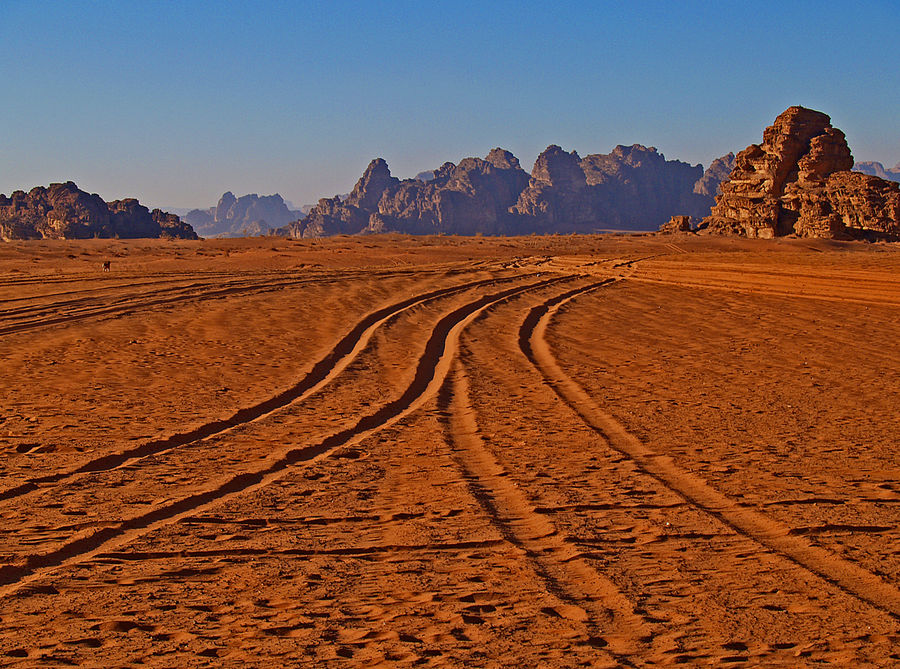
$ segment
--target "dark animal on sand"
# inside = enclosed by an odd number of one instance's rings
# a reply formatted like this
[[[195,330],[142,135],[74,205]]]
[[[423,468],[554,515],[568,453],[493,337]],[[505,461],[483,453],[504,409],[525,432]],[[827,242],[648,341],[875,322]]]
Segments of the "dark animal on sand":
[[[103,261],[102,266],[102,271],[106,272],[110,271],[111,263],[111,261]]]

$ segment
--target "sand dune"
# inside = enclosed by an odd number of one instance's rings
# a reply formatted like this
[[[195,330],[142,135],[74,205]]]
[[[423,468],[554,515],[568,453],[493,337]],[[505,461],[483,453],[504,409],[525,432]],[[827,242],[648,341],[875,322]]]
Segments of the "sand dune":
[[[476,238],[389,237],[282,240],[20,242],[0,246],[0,518],[0,666],[656,666],[885,666],[900,661],[900,471],[896,460],[900,257],[896,245],[639,236]]]

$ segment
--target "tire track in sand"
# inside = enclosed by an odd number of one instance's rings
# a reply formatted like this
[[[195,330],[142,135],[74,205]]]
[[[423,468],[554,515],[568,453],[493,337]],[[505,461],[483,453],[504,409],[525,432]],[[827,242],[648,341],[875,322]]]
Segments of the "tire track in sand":
[[[251,294],[276,290],[305,284],[309,282],[294,278],[282,279],[276,281],[266,280],[251,280],[243,282],[234,282],[230,285],[199,289],[192,286],[163,289],[154,293],[189,291],[187,293],[161,297],[151,296],[143,299],[139,296],[126,296],[121,299],[125,303],[95,307],[85,307],[81,312],[34,318],[0,327],[0,336],[104,316],[129,313],[139,309],[185,302],[226,297],[241,294]]]
[[[333,283],[340,280],[366,275],[360,272],[349,272],[336,277],[311,276],[307,273],[281,273],[241,278],[216,283],[197,281],[198,278],[207,279],[205,275],[155,281],[142,284],[117,284],[101,286],[94,291],[77,291],[86,294],[81,297],[35,305],[0,309],[0,336],[98,317],[127,313],[156,306],[166,305],[245,294],[251,294],[320,283]],[[161,287],[149,293],[116,293],[120,290],[143,285]],[[381,278],[410,275],[402,270],[378,273]],[[18,299],[35,300],[44,297],[39,295]],[[180,285],[164,287],[165,283],[179,283]],[[10,300],[0,300],[1,305]],[[58,314],[66,309],[71,312]]]
[[[583,620],[591,633],[590,644],[609,651],[619,663],[632,666],[626,658],[637,653],[640,645],[652,638],[650,625],[635,612],[633,603],[624,596],[615,584],[580,558],[580,551],[568,541],[545,515],[541,515],[517,485],[507,476],[508,472],[484,444],[473,408],[470,403],[468,382],[462,361],[458,360],[438,394],[438,404],[446,441],[458,450],[456,461],[474,496],[490,517],[491,522],[505,539],[523,552],[537,575],[545,582],[549,591],[565,604],[557,615]]]
[[[527,274],[511,277],[486,279],[453,286],[418,295],[377,310],[364,317],[325,354],[300,381],[282,392],[255,405],[241,409],[228,418],[209,422],[186,432],[174,434],[164,439],[151,440],[135,447],[93,459],[73,470],[34,478],[0,492],[0,502],[18,498],[48,486],[70,480],[76,477],[126,466],[144,458],[156,455],[200,441],[266,417],[290,404],[300,402],[317,392],[341,373],[368,344],[377,329],[406,310],[426,302],[489,284],[515,280],[532,276]]]
[[[900,589],[859,566],[809,542],[779,522],[761,513],[739,505],[698,477],[679,468],[670,457],[658,454],[630,433],[612,416],[601,409],[584,389],[566,374],[558,364],[546,340],[546,329],[561,305],[601,285],[575,289],[550,299],[531,310],[520,328],[519,343],[522,352],[564,403],[568,405],[586,424],[604,438],[611,447],[635,463],[640,470],[651,476],[690,503],[713,516],[736,532],[779,554],[851,595],[887,613],[896,619],[900,619]]]
[[[76,564],[140,538],[150,532],[232,498],[264,487],[278,480],[293,466],[321,460],[340,447],[354,444],[379,431],[394,424],[420,408],[438,393],[456,355],[460,333],[469,323],[490,307],[517,294],[577,278],[567,274],[485,295],[447,313],[432,328],[423,352],[417,360],[414,378],[400,397],[390,401],[375,411],[363,416],[353,425],[329,436],[315,444],[288,449],[272,456],[252,470],[231,476],[210,489],[159,505],[142,514],[125,519],[85,536],[74,539],[50,552],[21,556],[23,563],[0,566],[0,597],[12,595],[22,587],[59,569]]]

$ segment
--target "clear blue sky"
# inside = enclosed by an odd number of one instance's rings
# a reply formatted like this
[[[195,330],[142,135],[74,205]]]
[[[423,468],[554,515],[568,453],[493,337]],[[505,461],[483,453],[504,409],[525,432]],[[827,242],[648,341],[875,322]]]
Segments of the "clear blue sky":
[[[668,157],[707,165],[712,158],[761,140],[762,129],[793,103],[825,111],[847,135],[855,157],[895,165],[900,155],[900,1],[845,2],[573,2],[564,4],[524,1],[299,2],[79,1],[0,0],[0,192],[69,179],[107,199],[131,195],[153,206],[210,206],[223,191],[280,193],[299,205],[350,189],[370,159],[381,155],[401,178],[499,146],[512,150],[529,171],[536,155],[552,142],[584,154],[610,151],[617,143],[654,145]]]

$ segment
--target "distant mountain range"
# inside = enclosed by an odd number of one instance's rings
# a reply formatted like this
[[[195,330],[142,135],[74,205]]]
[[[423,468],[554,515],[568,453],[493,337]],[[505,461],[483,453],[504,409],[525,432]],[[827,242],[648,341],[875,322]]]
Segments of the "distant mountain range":
[[[324,198],[304,217],[277,232],[297,238],[359,233],[397,232],[415,234],[511,234],[590,232],[607,229],[654,230],[676,213],[700,218],[709,214],[720,182],[727,176],[734,159],[732,153],[717,160],[706,173],[701,166],[668,159],[655,148],[637,145],[616,147],[611,153],[584,156],[552,144],[538,157],[530,175],[522,169],[517,158],[510,152],[496,147],[484,158],[466,158],[457,165],[449,162],[436,169],[419,173],[415,178],[402,180],[392,176],[386,162],[379,158],[372,161],[348,197]]]
[[[668,159],[655,148],[638,144],[616,147],[608,154],[591,154],[584,157],[551,144],[537,159],[530,174],[523,170],[514,154],[497,147],[483,158],[465,158],[457,164],[450,162],[403,180],[393,177],[384,159],[373,160],[350,193],[322,199],[316,204],[292,209],[279,194],[264,196],[250,194],[238,197],[228,190],[212,208],[188,210],[182,222],[177,215],[157,210],[151,211],[133,199],[106,202],[77,188],[72,181],[13,193],[9,198],[0,194],[0,239],[114,237],[231,237],[276,234],[300,238],[388,232],[415,234],[527,234],[588,233],[604,230],[655,230],[674,216],[686,216],[698,220],[708,216],[737,162],[733,152],[714,160],[709,168]],[[900,164],[890,169],[875,161],[855,163],[854,171],[900,183]]]
[[[852,170],[891,181],[900,182],[900,162],[894,168],[886,169],[882,163],[874,161],[855,162]]]
[[[267,235],[274,229],[284,226],[303,217],[303,212],[289,209],[279,194],[264,196],[253,194],[237,197],[230,191],[226,191],[221,197],[217,205],[206,209],[194,209],[185,214],[185,220],[203,237],[233,237]]]

